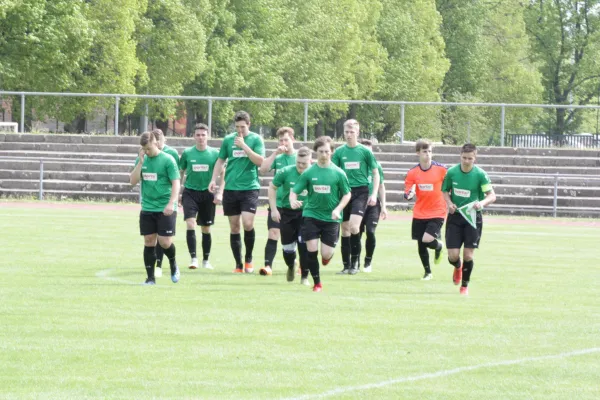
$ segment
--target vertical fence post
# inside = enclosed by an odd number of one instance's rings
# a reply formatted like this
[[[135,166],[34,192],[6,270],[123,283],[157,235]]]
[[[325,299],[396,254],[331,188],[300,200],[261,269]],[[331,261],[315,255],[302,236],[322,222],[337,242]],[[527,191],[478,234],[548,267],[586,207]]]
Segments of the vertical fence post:
[[[21,101],[20,120],[20,133],[25,133],[25,95],[23,94],[21,94]]]
[[[304,114],[303,133],[303,138],[304,142],[307,142],[308,140],[308,131],[307,133],[308,127],[307,128],[308,122],[308,102],[304,102]]]
[[[557,207],[558,187],[558,181],[559,173],[557,172],[554,177],[554,187],[553,206],[553,217],[557,217]]]
[[[501,106],[501,112],[500,131],[500,146],[503,147],[505,146],[505,106]]]
[[[210,99],[208,101],[208,124],[209,133],[209,137],[212,137],[212,111],[213,101],[214,100]]]
[[[119,106],[120,98],[121,97],[117,96],[115,98],[115,110],[114,129],[115,133],[114,131],[115,136],[118,136],[119,124]]]
[[[43,200],[43,176],[44,172],[43,163],[43,159],[40,159],[39,181],[39,199],[40,201]]]
[[[405,104],[403,103],[401,104],[400,113],[400,144],[403,144],[404,140],[405,119]]]

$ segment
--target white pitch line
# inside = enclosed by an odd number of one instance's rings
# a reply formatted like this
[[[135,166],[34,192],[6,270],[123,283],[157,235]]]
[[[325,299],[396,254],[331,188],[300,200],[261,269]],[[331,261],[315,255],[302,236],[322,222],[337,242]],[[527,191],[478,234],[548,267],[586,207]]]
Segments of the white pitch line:
[[[417,381],[447,376],[480,369],[514,365],[530,362],[567,358],[570,357],[595,353],[600,352],[600,348],[586,349],[552,355],[535,357],[530,357],[519,359],[495,362],[457,368],[419,375],[406,377],[402,377],[381,382],[335,389],[318,394],[310,394],[297,397],[286,398],[283,400],[297,400],[318,399],[345,394],[349,392],[374,389],[380,388],[400,383]]]
[[[136,282],[118,278],[109,276],[111,275],[109,274],[116,269],[107,269],[96,272],[95,276],[101,279],[132,285],[139,286],[144,285],[140,282]],[[157,284],[156,287],[169,288],[172,286],[160,285]]]

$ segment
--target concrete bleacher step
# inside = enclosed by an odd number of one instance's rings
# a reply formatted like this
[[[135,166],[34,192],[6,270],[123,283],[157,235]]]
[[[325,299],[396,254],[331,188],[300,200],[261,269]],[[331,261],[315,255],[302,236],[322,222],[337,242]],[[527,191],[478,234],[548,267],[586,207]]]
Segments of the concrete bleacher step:
[[[43,177],[44,181],[49,180],[85,181],[96,182],[110,182],[129,183],[129,172],[104,172],[62,171],[54,171],[45,169]],[[6,179],[39,180],[40,170],[16,170],[0,169],[0,180]]]
[[[139,192],[139,185],[133,186],[128,183],[114,182],[97,182],[83,181],[57,180],[49,179],[43,181],[43,187],[44,191],[58,191],[56,190],[71,191],[110,192]],[[35,190],[39,190],[39,180],[13,179],[2,179],[0,182],[0,189],[12,189]]]
[[[118,201],[137,202],[139,201],[139,193],[129,192],[104,192],[82,191],[56,190],[44,191],[44,199],[61,200],[80,200],[101,201],[114,202]],[[2,189],[0,192],[0,198],[33,198],[37,199],[39,193],[37,190],[25,189]]]

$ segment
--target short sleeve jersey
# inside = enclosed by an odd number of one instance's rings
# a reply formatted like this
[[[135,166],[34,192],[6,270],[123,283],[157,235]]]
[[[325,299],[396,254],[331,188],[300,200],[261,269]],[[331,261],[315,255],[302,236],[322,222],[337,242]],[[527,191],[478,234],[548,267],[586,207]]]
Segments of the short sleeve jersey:
[[[291,205],[289,199],[290,192],[298,181],[301,175],[294,164],[280,169],[279,169],[272,181],[273,185],[278,188],[277,191],[276,203],[277,207],[291,209]],[[298,196],[298,200],[305,202],[308,191],[305,188]]]
[[[372,171],[369,171],[368,184],[369,191],[369,195],[373,195],[373,184]],[[377,168],[379,173],[380,181],[380,186],[384,181],[384,175],[383,170],[379,162],[377,162]]]
[[[463,172],[459,163],[448,170],[442,186],[442,191],[451,193],[451,201],[458,207],[460,207],[474,201],[482,201],[485,197],[485,193],[492,190],[492,185],[487,173],[477,166],[475,166],[467,173]]]
[[[327,167],[322,167],[315,163],[302,173],[293,189],[294,193],[300,194],[307,189],[307,198],[304,204],[303,213],[303,217],[308,217],[327,222],[341,222],[331,219],[331,212],[337,207],[342,197],[351,191],[348,180],[344,171],[332,163]]]
[[[276,174],[280,169],[292,165],[295,165],[296,161],[296,158],[297,154],[295,153],[291,155],[289,155],[284,153],[277,156],[276,157],[272,164],[270,168],[270,170],[274,170]]]
[[[225,190],[258,190],[260,187],[258,172],[258,167],[252,162],[243,149],[237,147],[233,144],[238,133],[233,133],[226,136],[223,140],[219,153],[219,158],[227,161],[227,165],[225,175]],[[256,153],[263,156],[265,152],[262,138],[254,132],[250,132],[244,139],[245,143]]]
[[[336,149],[332,157],[332,162],[346,173],[349,183],[351,188],[365,186],[369,186],[369,174],[371,174],[373,169],[377,168],[377,162],[372,152],[361,144],[358,144],[354,147],[350,147],[346,144],[345,144]]]
[[[162,212],[169,202],[172,190],[172,181],[180,178],[179,170],[173,157],[161,151],[154,157],[145,156],[141,172],[141,184],[142,210],[152,212]],[[139,162],[139,158],[135,162],[136,166]],[[175,209],[177,209],[177,204],[175,201]]]
[[[168,154],[173,157],[177,165],[178,163],[179,165],[180,159],[177,150],[165,144],[162,150],[162,151]]]
[[[181,156],[179,164],[179,169],[184,170],[186,175],[185,188],[200,191],[204,191],[208,189],[213,173],[215,164],[218,158],[219,152],[215,148],[209,147],[202,151],[198,150],[195,145],[184,150]]]
[[[445,218],[447,211],[447,206],[442,194],[442,185],[447,172],[447,167],[442,164],[433,161],[431,165],[427,170],[423,170],[419,164],[408,171],[405,180],[405,193],[408,194],[414,184],[415,186],[416,201],[413,210],[413,217],[416,219],[422,219]]]

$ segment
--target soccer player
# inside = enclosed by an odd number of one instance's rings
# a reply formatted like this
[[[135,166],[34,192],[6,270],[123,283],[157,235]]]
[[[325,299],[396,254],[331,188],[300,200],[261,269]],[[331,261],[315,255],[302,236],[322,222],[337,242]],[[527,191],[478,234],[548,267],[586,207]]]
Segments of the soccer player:
[[[285,167],[296,164],[296,154],[294,148],[294,130],[289,127],[283,127],[277,130],[278,143],[278,147],[269,157],[265,158],[259,170],[260,174],[264,175],[273,169],[275,176],[279,170]],[[265,257],[264,266],[260,271],[260,275],[271,275],[273,260],[277,251],[277,243],[280,238],[280,223],[271,218],[271,213],[273,209],[269,205],[267,218],[268,234],[268,239],[265,248]]]
[[[445,166],[432,160],[432,143],[425,139],[419,139],[416,143],[415,148],[419,163],[408,171],[405,180],[405,186],[404,199],[411,200],[416,195],[416,201],[413,209],[412,232],[412,239],[417,241],[419,254],[424,270],[423,280],[432,280],[432,275],[429,254],[429,249],[435,250],[434,259],[435,265],[440,263],[443,246],[440,240],[441,236],[441,230],[447,211],[446,203],[441,190],[447,170]]]
[[[252,256],[255,240],[254,220],[258,201],[260,185],[258,175],[258,169],[264,160],[264,144],[262,138],[257,134],[250,131],[250,115],[244,111],[239,111],[234,115],[235,131],[224,138],[219,152],[219,156],[214,168],[212,179],[209,185],[209,192],[214,193],[217,189],[217,178],[226,160],[225,185],[222,200],[224,215],[228,217],[230,226],[230,246],[236,262],[234,273],[253,273]],[[242,226],[244,230],[245,258],[245,263],[242,263],[242,247],[240,231]]]
[[[302,229],[302,238],[307,247],[307,266],[314,280],[313,292],[322,292],[322,285],[319,274],[318,247],[320,238],[321,244],[321,255],[323,264],[326,265],[331,260],[339,237],[339,226],[342,212],[350,200],[351,192],[346,173],[331,162],[332,152],[332,139],[327,136],[322,136],[315,141],[313,149],[317,154],[317,162],[301,174],[290,194],[290,204],[292,209],[298,209],[303,208],[304,223]],[[307,189],[307,199],[303,202],[297,197]]]
[[[372,260],[376,245],[376,240],[375,233],[380,217],[384,220],[387,218],[387,213],[386,191],[384,181],[384,176],[381,164],[377,161],[377,168],[379,172],[380,182],[376,206],[367,206],[365,213],[360,226],[359,234],[362,238],[362,233],[366,231],[366,238],[365,245],[366,253],[364,261],[364,267],[363,271],[368,273],[372,272]],[[371,140],[365,139],[360,139],[359,142],[361,144],[372,152],[372,144]],[[369,175],[369,196],[373,193],[372,175]],[[359,253],[359,261],[360,259],[360,251]]]
[[[307,147],[303,147],[298,150],[295,164],[279,169],[269,186],[268,192],[269,202],[271,208],[270,217],[276,223],[281,225],[281,239],[283,251],[283,257],[288,268],[286,277],[288,282],[292,282],[295,276],[296,252],[297,247],[302,268],[301,275],[301,283],[308,286],[308,268],[306,244],[303,239],[300,231],[304,221],[302,215],[302,206],[296,209],[292,209],[289,198],[291,190],[299,180],[301,175],[311,164],[311,150]],[[307,193],[306,188],[297,197],[298,202],[304,204]],[[271,267],[266,272],[271,275]]]
[[[162,130],[157,128],[152,130],[151,132],[156,139],[158,149],[173,157],[177,165],[179,165],[179,155],[176,149],[166,145],[166,138]],[[162,266],[163,258],[164,254],[163,249],[160,245],[157,245],[155,250],[156,256],[156,269],[155,273],[156,277],[162,277]]]
[[[478,248],[482,233],[482,227],[483,223],[481,211],[484,207],[494,202],[496,198],[491,182],[487,174],[482,169],[475,165],[477,150],[474,144],[464,144],[461,149],[461,162],[448,170],[442,186],[443,195],[448,207],[449,212],[446,224],[446,245],[448,252],[448,260],[455,268],[453,276],[454,285],[461,283],[460,294],[468,296],[468,286],[474,265],[474,249]],[[473,202],[473,208],[476,212],[475,223],[476,227],[472,226],[457,209]],[[460,249],[463,245],[463,261],[461,265]]]
[[[140,138],[141,149],[134,168],[130,175],[130,184],[135,185],[141,181],[142,207],[139,220],[140,234],[144,236],[144,262],[147,274],[146,285],[155,285],[154,267],[156,259],[155,250],[157,243],[163,248],[170,264],[172,282],[177,283],[181,277],[176,261],[176,251],[172,239],[175,234],[176,228],[177,198],[180,187],[180,177],[178,168],[173,158],[158,149],[158,142],[153,134],[145,131]]]
[[[201,226],[202,238],[202,249],[203,255],[202,268],[213,269],[209,261],[210,252],[212,244],[211,227],[214,223],[216,204],[221,204],[223,187],[223,171],[220,172],[221,182],[217,191],[213,194],[208,189],[218,157],[219,150],[208,146],[208,126],[201,123],[195,125],[194,137],[196,144],[184,150],[180,160],[179,166],[184,184],[179,196],[184,210],[184,219],[187,229],[186,240],[191,259],[189,269],[197,269],[199,265],[197,255],[197,247],[195,225]]]
[[[344,132],[346,144],[337,148],[332,157],[332,162],[339,167],[346,173],[352,192],[351,198],[343,213],[342,232],[342,243],[341,247],[343,266],[343,270],[338,273],[354,275],[358,272],[359,255],[361,251],[360,226],[367,206],[376,206],[380,179],[376,160],[372,152],[358,142],[359,132],[359,123],[353,119],[344,122]],[[372,194],[369,194],[369,173],[372,173]]]

